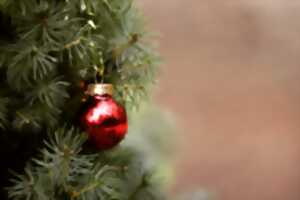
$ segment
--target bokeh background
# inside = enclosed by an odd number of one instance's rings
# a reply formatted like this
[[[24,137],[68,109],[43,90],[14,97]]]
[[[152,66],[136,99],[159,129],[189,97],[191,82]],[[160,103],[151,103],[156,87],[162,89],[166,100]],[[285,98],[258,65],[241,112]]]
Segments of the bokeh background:
[[[300,8],[300,1],[275,0],[138,0],[145,11],[152,27],[160,32],[160,50],[165,61],[160,79],[159,89],[156,95],[156,101],[176,114],[179,128],[179,143],[176,147],[176,183],[173,187],[173,194],[198,188],[203,188],[216,194],[217,199],[224,200],[300,200],[300,194]]]

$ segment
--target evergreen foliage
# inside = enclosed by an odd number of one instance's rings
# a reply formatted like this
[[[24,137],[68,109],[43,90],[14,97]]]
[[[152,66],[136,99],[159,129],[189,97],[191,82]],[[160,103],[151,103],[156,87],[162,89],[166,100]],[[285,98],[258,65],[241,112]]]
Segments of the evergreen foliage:
[[[154,181],[151,170],[144,166],[144,156],[133,148],[125,147],[119,147],[107,152],[96,152],[87,144],[85,134],[78,131],[77,114],[84,91],[80,86],[80,82],[95,82],[99,81],[113,83],[116,89],[115,98],[127,107],[129,112],[140,104],[141,100],[148,95],[147,87],[153,83],[157,64],[159,60],[151,45],[152,41],[149,32],[145,29],[142,15],[130,0],[0,0],[0,157],[0,184],[1,188],[0,199],[29,200],[78,200],[158,200],[163,198],[159,184]]]
[[[135,152],[129,149],[118,149],[112,152],[99,154],[81,154],[82,146],[86,139],[84,134],[80,133],[71,127],[68,131],[61,129],[57,131],[52,135],[44,143],[45,148],[42,149],[40,158],[32,160],[25,168],[25,174],[15,174],[12,181],[14,185],[8,188],[10,198],[15,199],[37,199],[41,200],[68,199],[88,200],[99,199],[127,199],[131,200],[138,199],[161,199],[160,194],[151,190],[156,184],[151,185],[151,174],[143,170],[141,157]]]

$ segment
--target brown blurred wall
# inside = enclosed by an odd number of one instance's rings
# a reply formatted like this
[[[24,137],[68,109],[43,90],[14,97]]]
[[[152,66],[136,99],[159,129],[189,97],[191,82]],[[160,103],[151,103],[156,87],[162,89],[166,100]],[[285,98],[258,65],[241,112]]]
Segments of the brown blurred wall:
[[[171,110],[176,114],[181,128],[180,137],[182,142],[178,146],[176,154],[178,159],[177,170],[177,181],[174,191],[176,192],[199,186],[217,193],[219,200],[300,200],[300,1],[277,0],[141,0],[139,2],[145,9],[153,28],[161,32],[161,52],[165,60],[162,76],[160,78],[160,89],[156,97],[157,101]]]

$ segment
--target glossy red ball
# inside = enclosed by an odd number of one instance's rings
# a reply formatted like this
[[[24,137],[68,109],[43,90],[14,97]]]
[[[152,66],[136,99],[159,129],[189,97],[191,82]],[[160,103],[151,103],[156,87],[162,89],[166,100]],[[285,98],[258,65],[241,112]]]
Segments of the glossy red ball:
[[[81,124],[83,128],[89,136],[89,140],[94,144],[97,149],[102,150],[109,149],[114,147],[121,142],[127,133],[128,125],[127,119],[126,110],[113,99],[112,96],[106,94],[102,95],[91,96],[89,100],[86,103],[81,116]]]

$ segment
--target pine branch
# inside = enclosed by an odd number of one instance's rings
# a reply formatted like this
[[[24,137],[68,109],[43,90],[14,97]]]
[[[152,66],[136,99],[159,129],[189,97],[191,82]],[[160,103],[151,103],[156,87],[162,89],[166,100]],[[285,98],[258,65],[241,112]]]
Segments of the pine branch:
[[[49,199],[73,199],[80,200],[87,199],[91,200],[100,198],[101,199],[120,199],[122,196],[119,189],[128,183],[122,179],[123,167],[100,163],[99,164],[98,156],[93,154],[87,155],[81,153],[82,144],[86,141],[86,134],[82,134],[73,128],[68,130],[65,128],[57,131],[45,141],[45,147],[41,151],[41,156],[32,160],[27,166],[24,174],[18,174],[14,173],[14,178],[11,179],[12,186],[7,188],[10,199],[23,199],[40,200],[44,198]]]
[[[27,89],[26,87],[30,86],[33,82],[39,79],[42,79],[49,75],[51,71],[55,70],[57,59],[49,54],[49,49],[46,47],[38,47],[32,44],[23,44],[19,45],[21,46],[15,45],[12,50],[15,54],[12,59],[8,67],[7,73],[7,77],[8,81],[12,87],[19,90],[23,89]]]
[[[10,198],[15,199],[23,199],[21,198],[29,199],[40,200],[42,195],[48,196],[49,199],[54,196],[56,192],[61,193],[60,189],[55,191],[56,187],[67,188],[67,182],[71,180],[77,180],[73,177],[86,172],[88,168],[93,165],[91,164],[92,157],[88,156],[82,156],[78,155],[81,150],[81,146],[86,139],[85,139],[84,135],[72,128],[68,130],[69,131],[61,129],[55,132],[54,135],[50,136],[49,141],[45,141],[46,148],[41,151],[41,159],[33,159],[33,161],[28,164],[25,170],[25,175],[21,175],[15,174],[15,178],[11,179],[11,180],[14,185],[8,188]],[[74,168],[78,170],[74,172]]]
[[[58,109],[64,102],[66,98],[70,98],[66,90],[66,88],[70,85],[68,82],[62,81],[62,77],[57,77],[51,80],[43,80],[38,82],[37,86],[34,87],[30,89],[30,92],[26,95],[26,99],[30,102],[29,105],[32,105],[38,102],[44,104],[45,104],[50,107],[48,108],[54,109]]]

